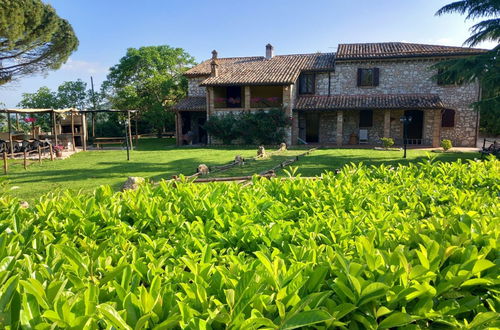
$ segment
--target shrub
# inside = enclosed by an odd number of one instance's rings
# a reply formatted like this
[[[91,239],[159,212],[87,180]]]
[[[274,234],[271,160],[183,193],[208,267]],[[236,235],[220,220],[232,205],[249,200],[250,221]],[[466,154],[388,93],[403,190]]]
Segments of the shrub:
[[[382,143],[384,148],[387,149],[394,145],[394,140],[392,138],[388,137],[384,137],[380,139]]]
[[[115,193],[108,187],[101,187],[92,194],[63,193],[42,198],[30,208],[22,208],[18,199],[0,196],[0,320],[1,328],[145,329],[160,328],[267,329],[317,328],[382,329],[403,327],[410,329],[447,328],[478,329],[497,326],[499,262],[498,257],[498,202],[500,161],[489,160],[483,162],[453,163],[426,163],[400,167],[396,171],[387,166],[372,167],[353,165],[345,167],[337,174],[326,174],[319,180],[254,179],[251,186],[217,183],[162,182],[158,185],[141,185],[138,190]]]
[[[207,121],[204,126],[204,127],[210,135],[218,139],[222,140],[223,144],[231,144],[234,139],[238,137],[238,133],[235,129],[236,120],[237,116],[231,112],[219,115],[212,115]]]
[[[224,144],[230,144],[235,138],[241,138],[245,144],[253,144],[253,143],[270,145],[283,142],[285,138],[285,127],[291,125],[283,110],[275,109],[274,110],[253,112],[243,111],[237,114],[230,113],[218,116],[211,116],[204,127],[211,136],[222,140]]]
[[[446,151],[452,148],[452,144],[451,140],[447,139],[443,139],[441,142],[441,147],[442,147],[444,151]]]

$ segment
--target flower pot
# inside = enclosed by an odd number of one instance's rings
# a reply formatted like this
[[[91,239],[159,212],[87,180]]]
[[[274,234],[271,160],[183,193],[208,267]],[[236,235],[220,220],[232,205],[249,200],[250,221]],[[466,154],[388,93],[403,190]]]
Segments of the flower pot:
[[[57,150],[55,151],[56,157],[60,158],[61,156],[62,158],[62,150]]]

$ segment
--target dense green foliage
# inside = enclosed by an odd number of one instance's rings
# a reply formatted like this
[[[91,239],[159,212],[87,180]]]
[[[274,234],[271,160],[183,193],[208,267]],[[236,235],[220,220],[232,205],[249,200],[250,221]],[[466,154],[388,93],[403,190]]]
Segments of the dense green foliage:
[[[160,46],[150,46],[138,48],[129,48],[125,56],[121,58],[119,63],[111,68],[106,80],[103,84],[103,90],[113,108],[122,109],[135,109],[140,110],[140,117],[159,133],[165,130],[174,130],[174,112],[165,111],[187,94],[187,80],[182,74],[195,63],[193,58],[181,48],[173,48],[166,45]]]
[[[448,13],[455,13],[466,14],[466,20],[485,19],[474,24],[471,29],[472,34],[464,43],[470,46],[475,46],[484,41],[492,41],[497,43],[496,47],[486,53],[474,56],[449,60],[438,63],[435,68],[440,69],[440,73],[435,78],[446,82],[455,83],[473,82],[477,80],[480,82],[482,90],[482,99],[474,104],[476,108],[480,111],[481,119],[481,128],[486,133],[496,135],[500,134],[500,43],[500,1],[496,0],[460,0],[449,4],[441,8],[436,15],[442,15]]]
[[[284,111],[279,109],[273,109],[275,110],[250,112],[244,111],[235,113],[231,112],[222,115],[212,116],[209,118],[204,127],[210,135],[220,140],[227,145],[231,144],[236,139],[240,139],[245,144],[250,145],[255,143],[269,145],[284,142],[285,138],[285,127],[290,125],[289,120],[286,116]]]
[[[148,328],[235,329],[291,329],[308,326],[360,329],[382,329],[405,326],[415,330],[441,327],[479,329],[498,325],[500,261],[498,247],[500,229],[499,222],[500,164],[496,159],[483,162],[425,163],[392,169],[388,166],[369,168],[362,165],[344,167],[338,175],[328,174],[321,180],[254,180],[252,187],[243,187],[238,184],[199,184],[163,182],[158,186],[145,185],[137,191],[114,193],[107,187],[98,188],[92,196],[67,194],[44,199],[26,210],[11,197],[0,198],[0,322],[6,325],[47,329],[51,327],[138,329]]]
[[[380,139],[384,148],[387,148],[385,149],[392,147],[394,144],[394,140],[392,138],[388,137],[384,137]]]
[[[0,85],[7,83],[16,77],[57,69],[65,62],[78,45],[78,41],[70,24],[65,20],[60,18],[52,7],[39,0],[1,0],[0,6]]]
[[[440,146],[444,149],[442,150],[447,151],[452,148],[452,141],[448,139],[443,139],[440,144]]]

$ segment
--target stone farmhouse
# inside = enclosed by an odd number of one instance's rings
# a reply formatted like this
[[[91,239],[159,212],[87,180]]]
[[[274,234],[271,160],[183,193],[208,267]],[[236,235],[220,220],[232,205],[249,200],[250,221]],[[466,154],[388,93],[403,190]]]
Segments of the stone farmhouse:
[[[222,58],[214,50],[211,58],[188,70],[185,74],[189,82],[188,96],[175,105],[178,144],[189,143],[216,143],[202,127],[208,117],[234,111],[263,111],[280,108],[290,117],[292,124],[287,129],[287,143],[292,145],[301,143],[343,146],[363,143],[377,145],[382,137],[392,137],[398,145],[403,143],[403,125],[400,120],[403,115],[413,117],[407,131],[408,144],[437,147],[442,139],[450,139],[455,146],[475,146],[478,132],[479,114],[470,105],[480,99],[480,87],[478,83],[448,85],[431,78],[438,72],[430,67],[439,61],[481,53],[481,49],[395,42],[384,43],[340,44],[336,53],[327,53],[276,55],[270,43],[266,47],[265,56]]]

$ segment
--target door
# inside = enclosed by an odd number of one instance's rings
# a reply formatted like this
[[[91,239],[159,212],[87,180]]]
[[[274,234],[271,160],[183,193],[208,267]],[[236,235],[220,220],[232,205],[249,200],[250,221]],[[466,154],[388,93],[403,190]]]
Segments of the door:
[[[206,144],[207,142],[207,133],[205,129],[204,130],[204,126],[206,122],[206,114],[203,115],[205,116],[198,118],[198,143]]]
[[[423,136],[423,111],[419,110],[408,110],[404,112],[406,117],[411,116],[412,120],[407,127],[407,134],[408,144],[421,144]]]
[[[320,114],[316,113],[305,114],[305,132],[306,142],[309,143],[318,143],[319,141],[319,115]]]

